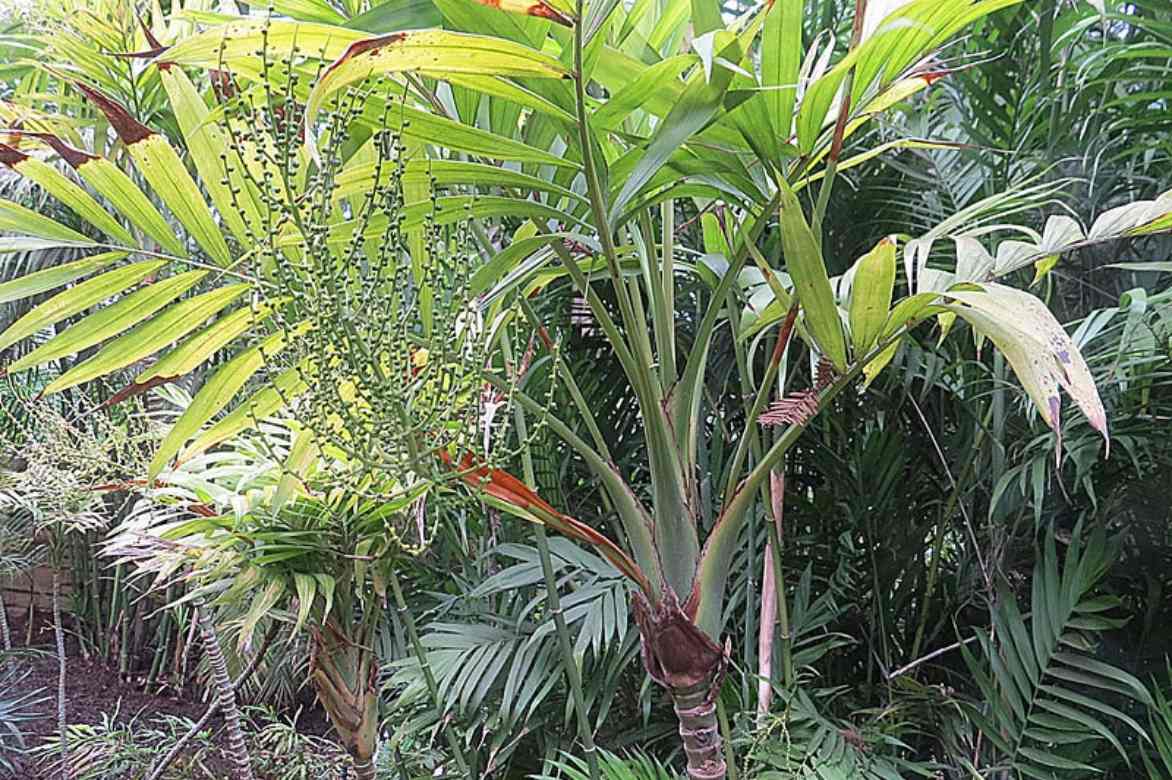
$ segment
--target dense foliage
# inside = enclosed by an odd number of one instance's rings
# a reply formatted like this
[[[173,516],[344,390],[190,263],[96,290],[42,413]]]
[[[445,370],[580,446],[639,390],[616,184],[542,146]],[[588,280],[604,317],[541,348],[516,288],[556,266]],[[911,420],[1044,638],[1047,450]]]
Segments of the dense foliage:
[[[280,0],[267,5],[70,0],[24,12],[3,35],[0,231],[0,577],[50,572],[57,681],[56,736],[36,746],[22,737],[36,695],[0,696],[0,771],[76,777],[326,777],[344,764],[355,776],[613,778],[1172,777],[1172,681],[1168,667],[1172,334],[1169,70],[1172,12],[1166,3],[1065,0],[775,0],[766,4],[608,0]],[[67,680],[70,644],[149,691],[201,696],[210,708],[201,723],[111,712],[99,724],[72,721]],[[19,680],[29,664],[0,604],[0,679]],[[319,713],[323,729],[300,727],[303,708]]]

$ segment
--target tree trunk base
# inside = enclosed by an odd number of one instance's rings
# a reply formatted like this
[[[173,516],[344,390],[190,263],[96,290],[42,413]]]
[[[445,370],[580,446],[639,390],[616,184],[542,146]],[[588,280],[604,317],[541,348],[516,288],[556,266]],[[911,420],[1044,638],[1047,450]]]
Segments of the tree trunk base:
[[[313,651],[310,669],[310,679],[318,698],[338,736],[339,740],[354,764],[354,773],[357,780],[374,780],[379,738],[378,725],[378,665],[369,646],[369,636],[350,638],[337,629],[337,624],[330,621],[323,630],[313,629]]]
[[[726,651],[692,622],[691,616],[682,609],[670,589],[665,589],[663,599],[653,609],[639,592],[634,595],[634,612],[642,640],[644,665],[653,679],[670,690],[679,724],[679,733],[688,761],[688,780],[725,780],[727,770],[716,713],[716,702],[727,665]]]

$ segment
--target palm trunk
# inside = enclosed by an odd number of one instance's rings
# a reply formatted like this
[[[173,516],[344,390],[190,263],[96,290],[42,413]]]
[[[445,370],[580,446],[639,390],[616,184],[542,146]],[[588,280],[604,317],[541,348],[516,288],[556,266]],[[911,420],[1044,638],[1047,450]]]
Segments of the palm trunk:
[[[354,765],[354,775],[357,780],[375,780],[376,776],[374,757],[370,757],[365,763],[359,763],[356,759]]]
[[[716,698],[719,693],[719,687],[714,688],[714,680],[708,680],[694,686],[672,689],[674,707],[679,723],[679,732],[687,759],[687,772],[690,780],[725,780],[727,770],[716,712]]]
[[[225,723],[228,735],[229,758],[234,768],[234,780],[253,780],[249,754],[241,723],[241,715],[237,705],[235,694],[226,663],[216,636],[209,607],[199,608],[199,622],[206,655],[207,654]]]
[[[642,639],[644,663],[652,679],[670,690],[679,725],[679,733],[687,758],[688,780],[725,780],[728,770],[718,724],[716,703],[727,665],[727,656],[717,643],[692,622],[669,589],[665,589],[665,596],[653,609],[638,592],[634,599],[634,612]]]
[[[208,724],[220,708],[220,699],[216,698],[209,706],[200,720],[193,724],[183,736],[176,740],[164,757],[158,761],[148,774],[145,780],[158,780],[191,740]],[[274,623],[266,635],[258,651],[241,674],[231,685],[233,693],[257,670],[278,629]],[[193,620],[191,624],[193,630],[197,626],[198,620]]]
[[[10,652],[12,648],[11,634],[6,612],[6,606],[0,591],[0,641],[5,652]]]
[[[0,672],[7,670],[11,661],[9,656],[12,649],[12,645],[10,629],[7,619],[6,606],[0,594],[0,641],[2,645],[3,654],[0,658]]]
[[[52,576],[52,611],[58,667],[57,713],[60,759],[64,776],[68,762],[68,753],[66,681],[67,667],[65,652],[64,635],[60,607],[60,576],[59,567],[54,566]]]
[[[355,642],[343,635],[330,620],[321,631],[314,631],[314,651],[311,663],[310,678],[319,700],[326,712],[343,746],[353,761],[356,780],[375,780],[375,761],[378,745],[378,692],[377,683],[378,665],[370,649],[367,636],[359,636]]]

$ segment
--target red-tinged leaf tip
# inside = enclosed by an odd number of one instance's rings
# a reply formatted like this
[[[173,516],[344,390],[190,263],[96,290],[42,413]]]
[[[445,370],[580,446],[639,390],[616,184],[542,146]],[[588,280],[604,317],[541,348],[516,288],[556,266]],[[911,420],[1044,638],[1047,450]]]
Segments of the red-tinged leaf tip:
[[[484,490],[495,497],[523,509],[536,508],[555,517],[560,517],[561,513],[542,499],[519,479],[504,471],[476,464],[472,454],[466,454],[461,460],[462,479],[471,486]]]
[[[330,64],[322,74],[323,78],[352,59],[362,55],[375,52],[387,46],[402,42],[410,35],[406,32],[398,32],[390,34],[357,41],[351,44],[336,61]]]
[[[923,79],[926,86],[930,86],[936,81],[962,70],[966,70],[976,63],[971,63],[957,67],[947,67],[941,58],[934,56],[930,56],[919,64],[917,68],[912,72],[911,77]]]
[[[156,47],[136,52],[114,52],[111,56],[127,59],[155,59],[167,51],[171,47]],[[173,63],[155,63],[162,67],[167,67]]]
[[[87,162],[98,159],[97,157],[67,144],[55,135],[48,133],[26,133],[30,136],[34,137],[44,142],[72,167],[76,169]]]
[[[545,501],[534,491],[517,478],[508,472],[497,469],[488,469],[488,476],[492,484],[513,495],[520,501],[524,501],[528,506],[536,506],[549,513],[561,517],[561,513]]]
[[[527,3],[522,0],[475,0],[479,3],[488,7],[509,12],[515,12],[549,20],[567,27],[573,27],[573,21],[569,18],[551,6],[543,0]]]
[[[74,82],[75,87],[80,91],[104,113],[121,140],[129,146],[148,138],[156,133],[131,116],[126,108],[119,103],[98,90],[80,82]]]
[[[607,559],[622,573],[631,579],[646,593],[652,593],[648,580],[638,565],[607,537],[584,523],[562,513],[546,502],[534,491],[517,478],[507,472],[479,464],[471,453],[465,453],[459,462],[460,478],[469,485],[501,501],[527,511],[536,510],[537,520],[554,530],[598,548]],[[445,449],[437,452],[438,459],[449,467],[455,468],[451,455]]]
[[[154,34],[150,27],[146,23],[140,16],[139,22],[144,34],[144,36],[151,47],[155,49],[166,49]]]
[[[132,58],[150,59],[155,66],[161,71],[165,71],[172,67],[175,63],[160,58],[172,47],[167,46],[146,50],[141,52],[127,53],[119,53],[114,56]]]
[[[531,6],[527,12],[530,15],[537,17],[546,19],[567,27],[573,27],[573,21],[552,7],[543,2],[538,2]]]
[[[29,158],[27,155],[15,148],[6,144],[0,143],[0,163],[12,167]]]
[[[166,70],[171,67],[173,63],[157,59],[170,48],[161,43],[144,20],[140,16],[139,23],[150,48],[142,52],[128,53],[121,53],[114,55],[120,57],[149,59],[156,60],[154,64],[161,70]]]
[[[519,509],[526,510],[539,506],[533,502],[526,496],[509,489],[497,478],[492,474],[493,470],[482,468],[474,471],[465,473],[461,478],[470,486]]]
[[[156,376],[143,383],[132,383],[105,400],[98,408],[104,409],[111,407],[131,398],[142,394],[155,387],[173,382],[180,377],[176,376]]]
[[[526,511],[530,508],[530,504],[520,497],[490,481],[485,483],[479,484],[479,488],[486,494],[513,506]]]

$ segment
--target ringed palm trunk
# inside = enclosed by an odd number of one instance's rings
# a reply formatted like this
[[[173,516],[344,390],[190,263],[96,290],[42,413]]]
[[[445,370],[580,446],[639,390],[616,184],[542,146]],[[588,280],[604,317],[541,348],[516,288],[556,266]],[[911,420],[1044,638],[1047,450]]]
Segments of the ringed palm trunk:
[[[323,630],[314,632],[314,649],[311,665],[311,680],[319,700],[326,712],[343,746],[354,762],[356,780],[374,780],[378,741],[378,698],[377,681],[378,665],[366,641],[353,641],[338,630],[333,621],[328,621]]]
[[[197,734],[201,732],[219,710],[221,705],[218,697],[209,706],[200,720],[193,724],[184,735],[174,742],[168,751],[154,766],[146,776],[146,780],[159,780],[170,765],[184,750],[186,746]],[[262,661],[269,646],[276,634],[277,627],[275,623],[269,630],[259,650],[239,676],[231,685],[234,693],[256,670]],[[193,620],[191,624],[193,632],[198,625],[198,620]],[[180,679],[187,678],[185,672]]]
[[[12,649],[12,645],[10,629],[7,619],[6,606],[0,592],[0,645],[5,652],[10,652]]]
[[[679,733],[687,758],[688,780],[725,780],[727,773],[717,716],[716,702],[726,669],[726,654],[715,641],[701,630],[683,610],[671,590],[666,588],[664,597],[654,609],[640,593],[635,596],[635,616],[642,638],[643,661],[651,677],[670,691],[679,724]]]
[[[250,758],[241,723],[241,715],[237,705],[234,688],[228,672],[228,668],[217,638],[211,616],[211,610],[205,607],[199,609],[198,618],[205,651],[208,657],[218,698],[225,722],[229,745],[229,759],[232,763],[235,780],[253,780]]]

